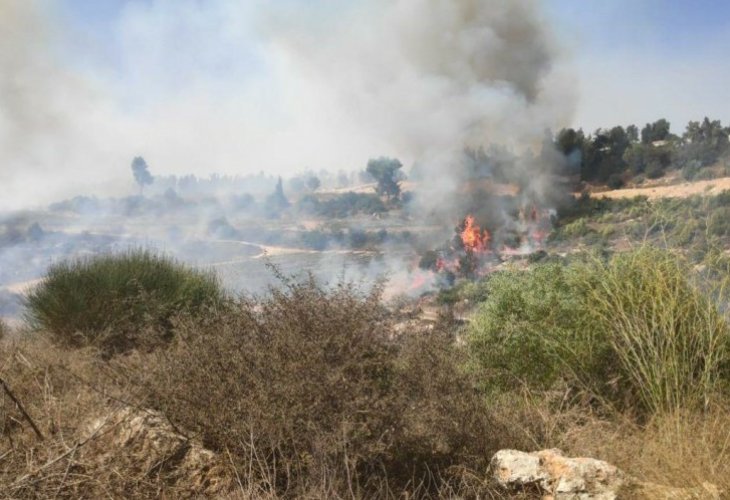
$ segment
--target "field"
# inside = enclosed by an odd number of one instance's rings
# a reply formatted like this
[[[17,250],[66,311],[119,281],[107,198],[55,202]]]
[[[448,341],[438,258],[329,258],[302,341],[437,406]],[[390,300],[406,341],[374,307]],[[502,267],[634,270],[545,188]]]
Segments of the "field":
[[[535,450],[560,447],[569,456],[588,456],[609,461],[637,481],[655,488],[729,488],[730,320],[727,316],[730,230],[721,214],[730,209],[730,195],[698,184],[656,187],[657,197],[578,197],[557,211],[551,232],[528,251],[492,248],[477,227],[462,258],[475,258],[473,274],[423,266],[422,249],[448,239],[452,229],[414,224],[404,211],[338,220],[234,217],[212,224],[179,214],[83,220],[54,212],[25,216],[26,235],[38,220],[44,231],[6,249],[39,264],[6,273],[3,291],[12,300],[31,291],[27,308],[6,307],[6,315],[31,321],[2,323],[2,379],[19,403],[3,406],[4,432],[0,483],[10,497],[230,496],[235,498],[350,497],[532,498],[530,491],[506,489],[493,479],[488,460],[499,449]],[[309,248],[300,237],[328,225],[333,233],[353,225],[365,235],[386,231],[392,237],[354,249],[338,243],[322,249]],[[416,230],[423,238],[406,241],[399,235]],[[468,235],[462,223],[455,234]]]

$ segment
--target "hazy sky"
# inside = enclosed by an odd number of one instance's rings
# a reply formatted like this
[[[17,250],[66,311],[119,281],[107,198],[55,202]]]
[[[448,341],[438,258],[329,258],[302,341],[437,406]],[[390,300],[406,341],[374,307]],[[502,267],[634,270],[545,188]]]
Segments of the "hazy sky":
[[[548,57],[551,73],[541,68],[532,75],[510,74],[510,64],[485,69],[521,80],[539,78],[544,91],[536,103],[514,94],[519,86],[481,86],[472,81],[467,64],[439,53],[435,64],[408,44],[427,42],[441,28],[439,17],[407,8],[429,5],[448,8],[448,0],[0,0],[0,28],[5,29],[0,57],[0,183],[6,188],[0,200],[0,209],[79,192],[105,183],[120,195],[131,189],[129,161],[141,153],[156,173],[246,173],[263,170],[286,174],[304,168],[361,169],[369,156],[396,155],[409,162],[460,137],[482,133],[496,140],[520,130],[526,138],[548,126],[578,125],[589,131],[618,124],[642,123],[662,117],[669,119],[675,132],[681,132],[688,120],[708,116],[730,122],[730,64],[730,3],[725,0],[509,0],[481,0],[480,15],[518,4],[531,8],[537,46],[517,47],[515,68],[525,70],[541,42],[549,46],[535,61]],[[485,35],[471,28],[464,36],[435,41],[434,49],[455,48],[468,57],[478,53],[469,44]],[[399,72],[404,55],[391,50],[392,44],[403,44],[409,67]],[[494,113],[493,120],[480,121],[476,113]],[[453,0],[454,4],[480,4],[475,0]],[[403,40],[387,30],[406,30]]]
[[[725,0],[608,0],[604,1],[566,0],[541,0],[541,4],[557,35],[576,65],[580,93],[574,123],[589,130],[618,123],[643,122],[665,115],[680,128],[687,121],[708,114],[726,120],[730,119],[730,63],[730,3]],[[136,80],[145,76],[134,73],[135,60],[124,60],[121,54],[127,49],[119,38],[121,27],[133,12],[150,8],[151,0],[59,0],[64,18],[88,47],[90,40],[95,53],[83,57],[97,57],[90,64],[103,64],[130,85],[141,84]],[[180,44],[180,50],[190,50],[189,41],[210,27],[192,24],[177,33],[167,33],[166,42]],[[256,72],[255,47],[248,54],[246,46],[241,46],[234,65],[221,54],[218,66],[203,68],[212,72],[224,72],[232,67],[241,68],[241,59],[251,58],[251,70]],[[196,42],[191,54],[171,64],[207,59],[211,48]],[[176,87],[175,76],[167,74],[170,80],[157,82],[161,90]],[[241,26],[243,35],[251,35],[250,43],[256,43],[250,26]],[[257,0],[247,0],[253,12]],[[205,10],[205,1],[197,1],[200,9]]]
[[[709,115],[727,122],[730,118],[730,100],[728,94],[730,79],[730,2],[722,0],[608,0],[604,1],[546,0],[545,4],[561,36],[573,54],[580,90],[579,101],[574,123],[589,130],[614,124],[643,123],[658,117],[665,117],[672,121],[674,132],[681,132],[687,121]]]

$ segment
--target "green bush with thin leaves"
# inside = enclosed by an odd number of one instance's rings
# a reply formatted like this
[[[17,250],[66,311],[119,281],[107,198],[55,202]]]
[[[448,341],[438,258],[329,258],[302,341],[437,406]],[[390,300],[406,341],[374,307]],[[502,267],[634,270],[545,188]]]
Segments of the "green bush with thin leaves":
[[[223,290],[214,274],[188,267],[168,257],[144,250],[132,250],[125,253],[102,255],[81,259],[61,262],[50,267],[41,283],[30,292],[26,299],[26,317],[32,326],[50,332],[59,341],[72,346],[79,346],[98,341],[102,343],[105,349],[114,351],[125,350],[143,341],[144,330],[152,330],[165,336],[169,333],[172,318],[182,314],[199,315],[207,308],[221,304],[225,298]]]
[[[485,386],[491,390],[508,390],[521,385],[547,390],[563,379],[587,391],[595,398],[614,408],[630,408],[645,414],[706,406],[727,385],[730,360],[730,328],[720,305],[726,302],[725,286],[720,274],[707,269],[696,269],[679,254],[650,246],[613,256],[608,262],[598,259],[573,263],[564,267],[554,264],[539,266],[527,271],[507,271],[490,279],[488,297],[469,329],[467,337],[472,366],[484,374]]]

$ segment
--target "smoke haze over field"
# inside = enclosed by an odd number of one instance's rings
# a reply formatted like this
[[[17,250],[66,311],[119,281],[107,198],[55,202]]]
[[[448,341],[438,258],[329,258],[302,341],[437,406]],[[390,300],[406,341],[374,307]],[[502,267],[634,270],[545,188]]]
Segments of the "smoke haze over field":
[[[453,154],[465,145],[476,146],[497,142],[512,146],[539,141],[545,128],[568,125],[574,106],[568,70],[536,1],[419,0],[335,2],[237,2],[233,0],[124,2],[101,38],[79,28],[56,4],[45,0],[11,0],[0,5],[4,42],[0,50],[0,183],[10,187],[0,201],[0,208],[43,204],[58,196],[101,185],[119,196],[132,190],[129,163],[134,155],[144,154],[154,173],[248,173],[263,170],[286,174],[309,168],[362,169],[368,158],[384,154],[400,157],[408,165],[418,159],[445,173]]]

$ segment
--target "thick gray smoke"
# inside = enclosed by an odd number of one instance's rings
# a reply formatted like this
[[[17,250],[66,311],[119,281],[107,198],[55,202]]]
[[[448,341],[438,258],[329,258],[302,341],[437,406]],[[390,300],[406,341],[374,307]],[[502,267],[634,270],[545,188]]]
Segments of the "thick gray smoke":
[[[453,220],[452,205],[464,179],[458,172],[465,148],[486,148],[496,143],[519,153],[530,147],[538,152],[547,129],[555,130],[569,124],[575,105],[574,90],[565,59],[545,20],[537,2],[530,0],[503,1],[499,0],[379,0],[328,16],[313,25],[290,15],[276,18],[271,39],[282,56],[288,72],[305,75],[320,88],[319,94],[331,96],[324,108],[334,110],[343,127],[356,126],[378,152],[400,157],[408,165],[418,161],[422,173],[419,188],[423,212],[438,206],[444,221]],[[532,190],[542,194],[551,188],[549,181],[534,174],[533,165],[516,164],[515,177],[522,177]]]
[[[346,111],[341,118],[358,124],[372,136],[409,160],[437,158],[466,146],[476,147],[496,143],[520,147],[541,140],[545,129],[560,126],[569,121],[574,105],[559,49],[540,13],[537,3],[531,0],[502,1],[498,0],[380,0],[330,16],[316,25],[279,21],[272,37],[295,72],[306,74],[320,83],[324,92],[333,97],[332,107]]]
[[[455,220],[449,212],[463,177],[456,171],[464,149],[501,144],[518,151],[528,146],[539,147],[545,130],[567,125],[573,110],[573,90],[564,58],[535,0],[379,0],[285,2],[221,0],[160,0],[126,3],[108,31],[112,53],[94,57],[93,43],[79,43],[51,0],[9,0],[0,2],[0,169],[0,208],[47,205],[60,195],[87,194],[125,196],[136,192],[128,166],[133,156],[144,155],[154,174],[244,174],[262,171],[290,174],[306,168],[362,170],[369,158],[384,155],[399,157],[408,168],[417,161],[423,172],[419,199],[428,208],[440,208],[448,231]],[[93,227],[111,227],[104,213],[91,210],[73,228],[78,233]],[[185,220],[188,228],[205,227],[213,215],[197,213],[198,220]],[[93,191],[87,186],[113,180],[107,192]],[[534,180],[528,167],[517,165],[524,178]],[[56,227],[55,240],[62,241],[65,229]],[[5,268],[22,264],[5,259]]]
[[[159,173],[244,173],[265,170],[286,174],[305,168],[362,169],[369,157],[383,154],[400,157],[407,166],[417,160],[435,165],[436,173],[447,171],[449,159],[463,147],[499,143],[516,147],[541,140],[543,130],[566,124],[574,105],[563,60],[534,0],[384,0],[344,2],[241,2],[230,0],[128,2],[105,35],[116,52],[97,57],[93,39],[69,44],[75,35],[55,3],[44,0],[10,0],[0,3],[3,43],[0,47],[0,175],[4,185],[12,185],[15,201],[6,196],[0,205],[37,204],[61,187],[124,177],[131,157],[142,153]],[[105,66],[107,60],[117,61],[120,67]]]

